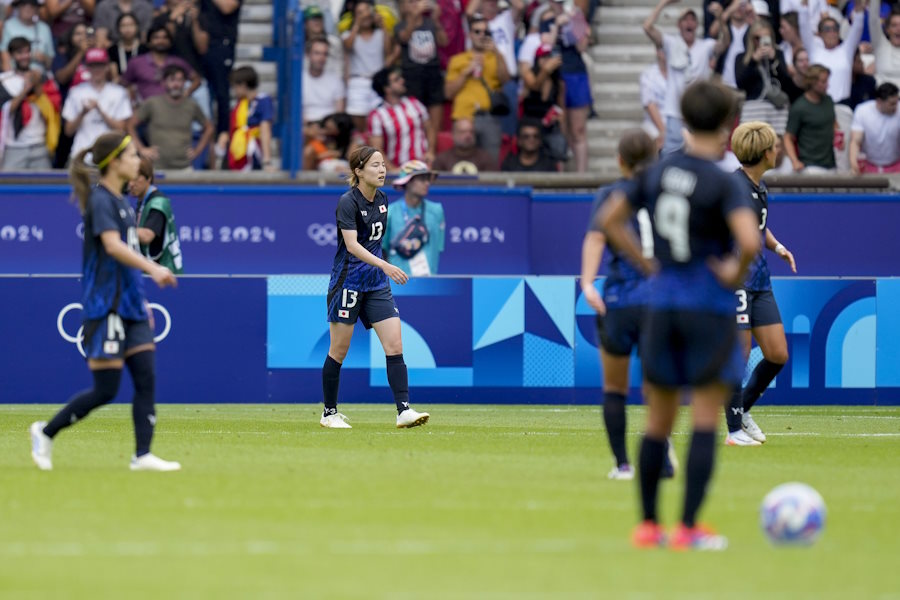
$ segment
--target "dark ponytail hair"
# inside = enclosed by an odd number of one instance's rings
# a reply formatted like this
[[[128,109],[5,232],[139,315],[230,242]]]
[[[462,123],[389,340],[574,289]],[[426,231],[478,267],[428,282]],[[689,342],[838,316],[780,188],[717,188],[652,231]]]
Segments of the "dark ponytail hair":
[[[97,169],[96,165],[108,158],[120,147],[128,134],[117,132],[109,132],[98,137],[91,148],[82,149],[73,159],[70,168],[70,179],[73,189],[73,194],[82,213],[86,212],[88,200],[90,195],[92,180],[92,176]],[[101,176],[108,170],[111,159],[99,170]],[[90,164],[85,160],[89,153],[93,156]]]
[[[351,153],[349,159],[350,172],[349,179],[349,183],[351,187],[355,187],[359,185],[359,179],[355,172],[356,169],[363,169],[375,153],[381,150],[370,146],[360,146]]]

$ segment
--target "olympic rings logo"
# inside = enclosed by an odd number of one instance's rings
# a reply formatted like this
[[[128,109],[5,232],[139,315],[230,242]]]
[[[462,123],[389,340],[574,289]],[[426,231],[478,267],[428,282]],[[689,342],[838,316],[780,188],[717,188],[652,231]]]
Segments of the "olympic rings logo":
[[[311,223],[307,229],[307,234],[309,238],[319,246],[337,245],[337,226],[334,224],[327,224]]]
[[[84,357],[87,357],[83,347],[84,335],[84,328],[81,324],[74,335],[69,334],[64,328],[63,321],[66,315],[73,310],[82,310],[84,306],[80,303],[70,303],[62,308],[57,317],[57,329],[62,338],[67,342],[75,344],[80,354]],[[154,342],[158,343],[166,339],[171,330],[172,320],[169,311],[161,305],[156,303],[150,303],[149,306],[150,311],[156,310],[163,318],[165,322],[162,332],[154,336]]]

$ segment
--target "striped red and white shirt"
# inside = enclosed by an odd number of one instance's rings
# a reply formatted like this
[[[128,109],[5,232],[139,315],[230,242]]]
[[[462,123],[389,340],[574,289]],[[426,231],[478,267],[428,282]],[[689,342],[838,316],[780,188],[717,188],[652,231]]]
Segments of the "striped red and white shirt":
[[[426,123],[428,119],[428,110],[418,99],[404,96],[397,105],[383,103],[368,115],[368,136],[383,136],[384,150],[392,164],[399,166],[410,160],[423,160],[428,149],[426,133]]]

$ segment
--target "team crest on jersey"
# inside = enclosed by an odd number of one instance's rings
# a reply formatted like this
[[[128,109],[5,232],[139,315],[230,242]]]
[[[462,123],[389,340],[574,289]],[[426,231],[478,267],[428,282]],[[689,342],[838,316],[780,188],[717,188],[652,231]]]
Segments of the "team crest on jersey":
[[[364,210],[359,211],[361,212],[362,216],[367,216],[367,212],[368,211]]]
[[[383,205],[379,205],[379,212],[382,213],[386,213],[387,211],[387,206],[382,204]]]
[[[339,310],[338,313],[338,317],[341,318],[345,318],[343,319],[349,318],[349,311],[347,310]]]

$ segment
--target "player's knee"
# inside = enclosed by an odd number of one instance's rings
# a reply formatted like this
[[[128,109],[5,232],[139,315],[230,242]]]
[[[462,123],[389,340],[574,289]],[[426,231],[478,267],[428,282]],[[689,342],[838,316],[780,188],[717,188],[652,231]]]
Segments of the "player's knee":
[[[402,341],[399,340],[395,341],[386,341],[383,345],[384,350],[386,356],[389,356],[402,354],[403,351],[402,346]]]
[[[789,358],[789,354],[786,346],[780,346],[769,352],[771,356],[765,356],[766,360],[774,364],[783,365],[787,362]]]
[[[329,348],[329,352],[328,353],[333,359],[339,363],[343,363],[344,360],[349,350],[349,343],[332,343]]]
[[[153,394],[155,390],[155,353],[151,351],[141,352],[128,358],[126,362],[133,380],[135,391],[146,394]]]

